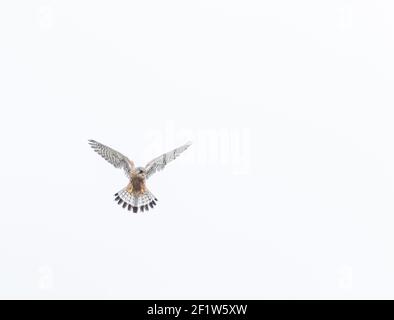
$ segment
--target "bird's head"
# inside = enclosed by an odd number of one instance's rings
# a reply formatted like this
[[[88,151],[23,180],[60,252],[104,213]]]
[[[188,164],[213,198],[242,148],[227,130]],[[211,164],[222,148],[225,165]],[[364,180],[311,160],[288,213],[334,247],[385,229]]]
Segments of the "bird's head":
[[[136,169],[135,167],[135,173],[138,177],[143,178],[147,177],[146,176],[146,172],[145,168],[141,167],[137,167]]]

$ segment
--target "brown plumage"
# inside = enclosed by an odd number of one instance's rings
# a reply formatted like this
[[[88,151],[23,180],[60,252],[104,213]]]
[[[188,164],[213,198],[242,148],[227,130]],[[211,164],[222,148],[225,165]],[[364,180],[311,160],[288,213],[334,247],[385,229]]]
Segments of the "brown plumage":
[[[131,177],[129,184],[127,188],[130,193],[134,193],[135,195],[139,195],[144,193],[146,189],[145,177],[142,175],[135,172],[132,172]]]

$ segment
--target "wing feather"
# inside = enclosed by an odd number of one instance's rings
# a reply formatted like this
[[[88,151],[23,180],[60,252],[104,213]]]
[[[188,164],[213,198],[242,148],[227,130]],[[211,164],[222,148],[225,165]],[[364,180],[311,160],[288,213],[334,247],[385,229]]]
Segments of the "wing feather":
[[[96,152],[115,167],[118,168],[122,168],[128,177],[129,175],[130,177],[131,172],[134,168],[134,163],[125,156],[119,152],[109,147],[94,140],[89,140],[89,144],[93,149]]]
[[[162,170],[167,164],[175,159],[191,145],[191,142],[189,142],[182,146],[165,153],[149,162],[145,167],[146,173],[146,178],[148,178],[156,172]]]

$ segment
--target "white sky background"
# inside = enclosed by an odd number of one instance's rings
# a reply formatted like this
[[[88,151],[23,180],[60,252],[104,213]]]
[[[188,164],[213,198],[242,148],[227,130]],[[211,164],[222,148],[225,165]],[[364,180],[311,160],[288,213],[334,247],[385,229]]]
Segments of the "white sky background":
[[[317,298],[394,298],[394,186],[394,96],[394,4],[390,1],[19,1],[5,0],[0,2],[0,140],[1,144],[0,191],[0,297],[5,298]],[[192,140],[193,146],[149,181],[148,186],[159,200],[155,210],[142,214],[129,214],[113,201],[113,194],[128,184],[125,176],[91,151],[87,139],[95,139],[119,150],[141,165],[164,152]]]

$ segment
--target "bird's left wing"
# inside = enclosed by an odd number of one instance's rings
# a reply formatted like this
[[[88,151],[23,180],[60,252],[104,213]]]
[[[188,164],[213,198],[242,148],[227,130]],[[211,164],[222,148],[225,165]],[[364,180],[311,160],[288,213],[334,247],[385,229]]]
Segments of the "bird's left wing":
[[[189,142],[184,145],[166,153],[156,158],[151,161],[145,166],[146,174],[146,178],[148,178],[157,171],[159,171],[163,169],[167,164],[168,163],[172,161],[176,158],[191,145],[191,142]]]
[[[130,176],[131,172],[134,168],[134,163],[125,156],[119,152],[113,149],[94,140],[89,140],[89,144],[94,150],[96,152],[115,167],[118,168],[122,168],[125,172],[127,176]]]

